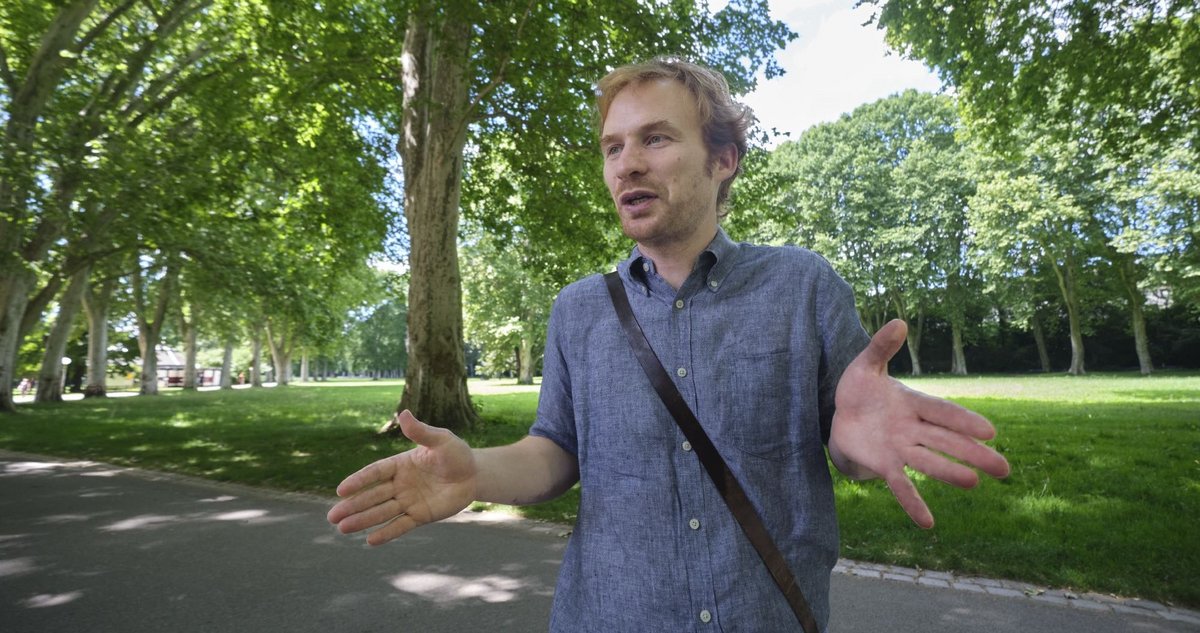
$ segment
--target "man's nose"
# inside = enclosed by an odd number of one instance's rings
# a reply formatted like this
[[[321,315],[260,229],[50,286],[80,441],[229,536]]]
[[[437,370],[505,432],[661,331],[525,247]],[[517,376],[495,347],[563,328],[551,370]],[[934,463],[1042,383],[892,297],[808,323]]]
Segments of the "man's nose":
[[[645,154],[642,148],[637,146],[627,147],[623,148],[617,158],[616,174],[619,178],[624,179],[635,178],[644,174],[646,170],[646,165]]]

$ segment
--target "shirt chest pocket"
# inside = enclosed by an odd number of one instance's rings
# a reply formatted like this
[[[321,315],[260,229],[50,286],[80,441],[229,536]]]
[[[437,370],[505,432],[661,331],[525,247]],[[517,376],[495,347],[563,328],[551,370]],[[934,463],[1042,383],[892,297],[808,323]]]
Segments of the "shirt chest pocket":
[[[718,437],[713,438],[719,449],[729,446],[745,454],[771,460],[782,460],[801,449],[805,441],[820,441],[814,398],[810,397],[812,380],[804,377],[816,375],[810,369],[804,355],[787,350],[759,353],[724,354],[719,381],[718,418],[715,422]]]

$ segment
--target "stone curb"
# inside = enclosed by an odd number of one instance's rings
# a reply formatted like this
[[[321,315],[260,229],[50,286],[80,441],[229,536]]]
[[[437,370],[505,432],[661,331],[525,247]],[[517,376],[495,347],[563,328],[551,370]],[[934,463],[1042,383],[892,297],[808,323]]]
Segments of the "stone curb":
[[[1092,593],[1078,593],[1063,589],[1053,589],[1022,582],[959,575],[949,572],[935,571],[861,562],[847,559],[839,559],[833,572],[862,577],[909,583],[932,587],[1015,598],[1024,598],[1071,608],[1127,615],[1138,615],[1200,625],[1200,612],[1178,608],[1147,600]]]

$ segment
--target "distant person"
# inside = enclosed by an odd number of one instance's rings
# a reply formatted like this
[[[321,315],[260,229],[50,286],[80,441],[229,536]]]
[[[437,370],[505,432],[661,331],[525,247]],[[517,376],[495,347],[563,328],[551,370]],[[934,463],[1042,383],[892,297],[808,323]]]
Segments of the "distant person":
[[[25,396],[30,392],[31,388],[31,381],[28,377],[24,377],[20,382],[18,387],[20,395]]]
[[[839,552],[832,483],[824,451],[839,470],[854,479],[884,478],[904,510],[922,527],[932,527],[934,518],[905,472],[905,466],[965,489],[979,481],[973,467],[1000,478],[1010,471],[1004,457],[979,442],[995,435],[987,420],[950,402],[912,391],[887,375],[886,364],[904,342],[905,324],[893,320],[870,339],[859,322],[852,291],[823,258],[800,248],[758,246],[731,241],[719,224],[731,184],[740,171],[752,114],[731,98],[723,76],[697,65],[667,58],[615,69],[597,84],[603,174],[624,232],[637,246],[621,265],[611,298],[603,277],[594,274],[561,290],[550,316],[538,413],[527,437],[505,447],[473,449],[448,430],[425,425],[404,410],[396,421],[418,447],[371,464],[342,481],[328,518],[345,533],[375,528],[366,538],[371,545],[383,544],[421,525],[455,515],[475,500],[512,504],[541,503],[581,483],[580,511],[562,564],[550,622],[551,631],[799,631],[800,622],[698,461],[696,448],[681,432],[643,371],[617,317],[618,293],[624,294],[655,355],[742,487],[810,606],[818,628],[827,627],[830,574]]]

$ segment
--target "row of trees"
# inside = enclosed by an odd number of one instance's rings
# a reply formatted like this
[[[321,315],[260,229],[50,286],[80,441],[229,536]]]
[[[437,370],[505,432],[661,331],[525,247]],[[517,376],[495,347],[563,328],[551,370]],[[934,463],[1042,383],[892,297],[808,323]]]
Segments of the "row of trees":
[[[1087,303],[1118,296],[1126,304],[1143,374],[1151,369],[1143,309],[1148,292],[1166,290],[1174,301],[1195,307],[1200,296],[1200,88],[1193,79],[1200,70],[1200,16],[1193,1],[1136,2],[1025,0],[1010,3],[942,2],[928,0],[859,0],[878,9],[877,22],[891,45],[903,54],[925,60],[956,91],[965,133],[957,137],[969,153],[960,155],[967,212],[962,263],[976,267],[985,287],[999,295],[1040,338],[1048,297],[1055,294],[1068,320],[1072,350],[1071,373],[1084,372],[1083,311]],[[954,279],[942,276],[952,297]],[[969,277],[972,270],[962,265],[957,275]]]
[[[289,367],[295,349],[330,358],[334,341],[405,315],[407,374],[400,406],[452,429],[474,421],[465,385],[464,331],[485,349],[484,367],[532,376],[551,290],[584,273],[610,266],[625,250],[599,178],[591,115],[592,81],[614,65],[656,54],[687,54],[723,71],[738,94],[777,72],[771,55],[794,36],[759,1],[736,0],[715,14],[702,3],[378,0],[296,3],[279,0],[75,0],[5,4],[0,10],[0,70],[4,133],[0,172],[0,380],[11,384],[16,351],[39,323],[46,323],[47,360],[73,309],[97,314],[92,337],[128,313],[146,359],[167,323],[178,323],[180,341],[252,339],[276,353],[276,367]],[[1177,301],[1195,302],[1196,219],[1196,17],[1186,2],[1159,2],[1148,7],[1087,1],[988,3],[879,0],[879,22],[897,48],[937,67],[961,101],[911,94],[877,103],[769,153],[757,149],[735,193],[730,232],[808,244],[833,259],[863,292],[863,314],[873,324],[894,313],[915,322],[911,365],[920,371],[921,314],[934,314],[951,325],[956,371],[963,371],[974,324],[989,317],[978,297],[1011,297],[1008,317],[1031,328],[1054,316],[1049,299],[1078,315],[1094,279],[1123,279],[1131,316],[1150,285],[1169,287]],[[389,248],[407,263],[408,290],[384,305],[367,258]],[[381,349],[398,343],[385,326],[372,334]],[[0,410],[12,408],[9,390],[0,390]]]
[[[715,14],[702,3],[474,1],[391,0],[297,3],[274,0],[70,0],[4,4],[0,11],[0,71],[4,130],[0,178],[0,384],[11,384],[18,349],[37,323],[57,319],[46,337],[46,358],[53,360],[84,294],[100,316],[92,330],[97,354],[103,354],[107,297],[128,295],[142,350],[145,391],[154,391],[153,351],[167,321],[178,321],[185,348],[201,328],[266,342],[284,368],[293,349],[316,349],[343,331],[340,322],[364,298],[363,264],[404,216],[404,232],[392,235],[408,266],[406,302],[408,370],[400,405],[452,428],[470,424],[475,414],[466,395],[458,238],[460,209],[488,230],[502,250],[518,244],[583,244],[582,249],[542,248],[530,256],[546,278],[560,278],[609,257],[614,239],[598,180],[593,178],[592,81],[614,65],[664,52],[698,57],[725,71],[740,92],[751,86],[758,72],[775,73],[770,54],[792,37],[759,0],[736,0]],[[101,389],[104,363],[95,358],[94,391]],[[0,389],[0,409],[12,410],[11,393]],[[402,175],[402,188],[386,174]]]
[[[1033,0],[1003,4],[909,0],[862,0],[878,8],[876,22],[896,49],[934,66],[958,98],[907,93],[863,107],[839,121],[813,129],[772,153],[752,152],[747,176],[737,184],[727,228],[737,237],[806,245],[828,256],[860,292],[860,309],[871,330],[893,315],[909,320],[908,369],[921,374],[926,324],[947,329],[950,372],[966,374],[969,345],[1006,352],[998,343],[1014,329],[1030,333],[1041,370],[1050,371],[1054,332],[1064,331],[1070,347],[1069,373],[1084,373],[1087,332],[1108,331],[1111,312],[1124,311],[1132,353],[1143,374],[1153,371],[1152,340],[1167,348],[1181,324],[1194,342],[1200,290],[1200,88],[1200,19],[1192,2],[1129,3]],[[1148,331],[1146,310],[1151,299],[1155,307],[1175,306],[1157,334]],[[475,307],[468,301],[468,319],[487,320],[493,333],[503,319],[489,317],[496,305]],[[511,336],[492,361],[513,368]],[[507,318],[528,313],[511,300]],[[502,330],[516,332],[516,320]]]
[[[1157,293],[1167,301],[1189,301],[1200,293],[1200,280],[1179,265],[1200,248],[1194,227],[1200,225],[1194,163],[1181,146],[1117,159],[1080,134],[1067,140],[1042,127],[1025,129],[1021,152],[991,153],[960,121],[953,98],[909,91],[862,107],[834,122],[812,128],[795,141],[782,144],[772,155],[768,177],[784,184],[769,205],[780,216],[758,228],[760,237],[810,246],[827,257],[860,293],[860,311],[871,330],[895,314],[911,323],[907,347],[913,374],[920,374],[923,324],[932,313],[950,326],[953,373],[967,374],[965,345],[980,338],[981,328],[1002,318],[1034,334],[1043,371],[1051,368],[1044,330],[1063,313],[1071,342],[1070,374],[1083,374],[1087,307],[1100,303],[1119,303],[1127,313],[1142,374],[1153,371],[1145,314],[1148,297]]]
[[[144,393],[156,391],[155,351],[167,322],[173,321],[192,361],[199,329],[227,344],[250,337],[286,367],[296,349],[315,349],[336,336],[347,313],[364,295],[371,281],[365,261],[379,250],[397,205],[389,205],[383,158],[390,142],[359,119],[366,98],[347,89],[358,80],[353,68],[324,56],[336,42],[298,5],[204,0],[103,2],[7,2],[0,11],[0,67],[4,132],[0,159],[0,384],[11,385],[19,347],[45,321],[39,400],[57,400],[61,356],[77,313],[85,311],[90,335],[88,393],[103,395],[110,322],[125,320],[137,330]],[[0,411],[13,409],[10,390],[0,390]]]

